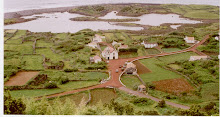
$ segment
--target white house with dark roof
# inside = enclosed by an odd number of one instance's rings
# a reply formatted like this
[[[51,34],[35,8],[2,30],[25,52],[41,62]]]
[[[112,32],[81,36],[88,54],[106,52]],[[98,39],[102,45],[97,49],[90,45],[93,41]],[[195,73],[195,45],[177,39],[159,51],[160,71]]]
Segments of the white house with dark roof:
[[[93,48],[97,48],[97,46],[98,46],[96,42],[92,42],[86,45]]]
[[[102,39],[106,38],[103,36],[101,36],[97,34],[96,33],[94,39],[93,37],[93,42],[100,43],[98,42],[102,42]]]
[[[127,49],[128,47],[128,45],[120,45],[122,46],[118,47],[118,51],[121,49]]]
[[[97,55],[93,57],[90,57],[90,63],[97,63],[102,61],[101,57],[100,57]]]
[[[105,59],[109,60],[114,59],[118,59],[118,51],[116,50],[112,47],[109,46],[107,47],[102,51],[102,55]]]
[[[117,45],[121,46],[121,43],[119,43],[115,41],[113,41],[112,44],[112,46]]]
[[[207,60],[208,58],[208,56],[191,56],[189,60],[190,61],[194,61],[204,59],[202,60]]]
[[[156,43],[152,43],[144,41],[141,43],[141,44],[145,46],[145,48],[152,48],[158,46],[158,44]]]
[[[185,43],[195,43],[195,41],[194,37],[189,37],[187,36],[183,39],[187,42]]]

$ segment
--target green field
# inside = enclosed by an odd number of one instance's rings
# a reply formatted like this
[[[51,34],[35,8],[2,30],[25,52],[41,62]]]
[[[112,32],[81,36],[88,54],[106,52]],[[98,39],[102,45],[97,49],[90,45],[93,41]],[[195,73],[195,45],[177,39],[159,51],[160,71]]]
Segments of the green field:
[[[176,48],[163,48],[161,49],[165,52],[173,52],[181,50],[182,49]]]
[[[133,88],[136,87],[142,84],[138,78],[134,76],[130,75],[123,75],[121,78],[122,83],[127,87],[131,89],[135,89]]]
[[[183,53],[172,55],[160,57],[158,59],[163,62],[169,64],[167,63],[172,63],[176,61],[180,61],[189,60],[190,56],[196,56],[197,54],[193,52],[187,52]]]
[[[99,82],[97,81],[72,81],[65,84],[59,85],[58,86],[58,87],[66,91],[77,89],[86,87],[99,84]]]
[[[80,104],[82,100],[86,102],[89,98],[89,95],[87,91],[83,91],[85,92],[81,92],[73,94],[60,97],[60,100],[64,102],[65,101],[67,100],[65,99],[70,99],[72,101],[77,105],[79,105]],[[50,101],[53,102],[53,100]]]
[[[154,58],[149,58],[151,59],[144,59],[139,61],[149,69],[152,71],[152,72],[144,74],[141,74],[140,76],[145,82],[149,82],[163,80],[167,79],[180,78],[181,76],[176,73],[170,71],[162,68],[156,65],[157,64],[161,63],[160,62],[160,61]]]
[[[112,100],[110,99],[113,99],[117,97],[117,93],[113,91],[115,90],[112,89],[95,89],[90,91],[91,93],[91,102],[90,100],[89,105],[94,105],[98,103],[100,100],[104,105],[104,103],[108,103]]]
[[[43,64],[43,57],[39,55],[29,55],[27,56],[23,56],[22,62],[24,62],[24,66],[23,69],[30,70],[43,70],[44,68],[42,62]]]
[[[35,97],[47,95],[56,93],[60,92],[64,92],[62,91],[64,90],[60,89],[56,88],[58,89],[41,89],[27,90],[20,90],[10,91],[12,96],[12,97],[19,98],[24,96],[25,97]]]
[[[156,49],[146,49],[146,52],[149,54],[159,54],[161,52]]]

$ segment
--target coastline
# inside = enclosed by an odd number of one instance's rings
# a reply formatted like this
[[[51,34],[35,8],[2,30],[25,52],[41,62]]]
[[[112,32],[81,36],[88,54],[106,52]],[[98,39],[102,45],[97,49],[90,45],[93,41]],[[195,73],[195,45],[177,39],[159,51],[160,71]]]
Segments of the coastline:
[[[78,6],[62,7],[52,8],[38,9],[26,10],[14,12],[10,12],[4,13],[4,19],[17,18],[19,18],[23,16],[28,16],[36,14],[48,13],[61,12],[66,12],[74,8],[85,6],[89,6],[87,5],[81,5],[83,6]],[[98,5],[126,5],[135,4],[133,3],[119,3],[115,4],[95,4]],[[141,3],[141,5],[161,5],[159,4],[153,4],[145,3]],[[92,5],[90,6],[94,6],[96,5]]]

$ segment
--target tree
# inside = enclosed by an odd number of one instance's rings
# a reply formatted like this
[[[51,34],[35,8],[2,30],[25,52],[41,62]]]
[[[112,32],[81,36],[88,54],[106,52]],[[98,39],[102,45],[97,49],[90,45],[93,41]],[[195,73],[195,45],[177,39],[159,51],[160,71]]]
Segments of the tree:
[[[163,100],[159,101],[158,106],[162,108],[165,107],[166,102],[165,102],[164,98]]]
[[[177,113],[180,115],[187,116],[206,116],[206,113],[202,112],[201,110],[201,106],[199,105],[194,105],[192,106],[191,106],[189,110],[181,110]]]
[[[26,106],[20,98],[19,99],[15,99],[11,97],[10,93],[7,91],[5,95],[4,93],[4,113],[7,114],[24,114],[24,112],[26,108]]]

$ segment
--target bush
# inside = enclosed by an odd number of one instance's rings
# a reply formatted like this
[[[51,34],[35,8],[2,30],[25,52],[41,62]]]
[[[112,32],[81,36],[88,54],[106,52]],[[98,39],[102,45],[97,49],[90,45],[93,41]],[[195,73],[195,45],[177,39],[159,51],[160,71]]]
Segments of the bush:
[[[158,115],[160,114],[156,111],[152,110],[148,111],[140,111],[135,114],[136,115]]]
[[[23,103],[21,99],[13,99],[8,91],[7,94],[4,94],[4,114],[24,114],[25,108],[26,110],[26,105]]]
[[[64,72],[77,72],[78,70],[78,68],[74,68],[70,69],[64,69]]]
[[[57,84],[53,82],[50,82],[45,84],[45,88],[46,88],[50,89],[57,88]]]
[[[158,106],[162,108],[165,107],[166,102],[165,102],[164,98],[163,100],[159,101]]]
[[[134,100],[130,102],[133,103],[135,105],[141,105],[139,106],[148,105],[148,99],[146,98],[136,98],[138,99],[134,99]]]
[[[67,77],[61,77],[59,80],[60,85],[61,84],[64,84],[70,81],[69,80]]]

